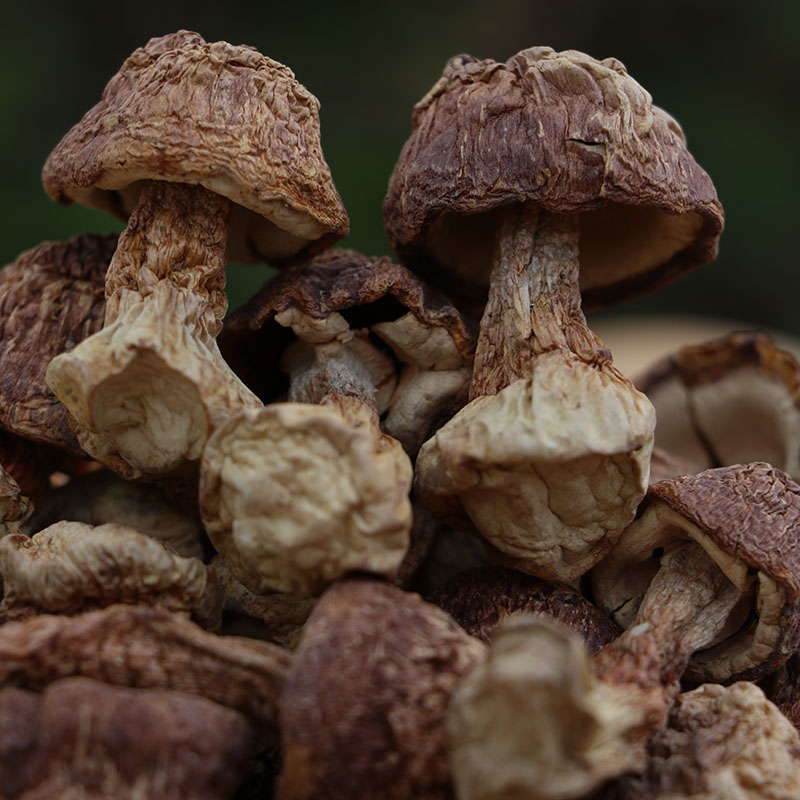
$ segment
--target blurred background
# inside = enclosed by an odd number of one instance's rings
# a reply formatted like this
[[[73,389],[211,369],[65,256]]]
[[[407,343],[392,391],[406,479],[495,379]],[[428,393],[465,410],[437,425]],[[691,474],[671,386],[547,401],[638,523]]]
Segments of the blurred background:
[[[617,56],[660,105],[678,119],[688,137],[690,150],[713,179],[727,216],[718,260],[656,294],[595,317],[602,326],[610,316],[650,313],[712,316],[800,335],[796,233],[800,163],[797,146],[800,4],[792,0],[762,0],[758,3],[715,0],[566,0],[410,1],[381,5],[339,0],[335,3],[174,0],[167,4],[28,0],[12,4],[3,0],[0,31],[0,163],[2,172],[0,264],[44,240],[65,239],[84,231],[102,233],[121,229],[122,224],[100,212],[52,204],[41,188],[40,169],[56,141],[100,98],[103,87],[129,53],[152,37],[187,27],[210,39],[250,45],[291,67],[300,81],[321,100],[322,146],[351,219],[352,234],[345,244],[375,256],[391,252],[383,231],[381,207],[389,176],[409,130],[412,107],[438,78],[447,59],[460,52],[501,61],[531,44],[582,50],[597,58]],[[264,282],[268,269],[232,265],[228,272],[230,307],[236,307]]]

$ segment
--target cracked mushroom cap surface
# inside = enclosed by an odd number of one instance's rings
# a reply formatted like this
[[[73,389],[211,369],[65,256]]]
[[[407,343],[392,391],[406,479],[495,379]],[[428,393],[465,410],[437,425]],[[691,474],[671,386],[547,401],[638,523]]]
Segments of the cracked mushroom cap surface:
[[[139,180],[164,180],[202,186],[232,201],[230,259],[280,261],[323,249],[348,233],[349,221],[321,151],[318,100],[296,80],[293,71],[248,46],[235,46],[225,42],[207,43],[197,32],[183,31],[152,39],[130,56],[107,85],[100,101],[64,137],[45,162],[42,181],[49,196],[62,203],[78,202],[126,217],[136,202]]]
[[[762,800],[792,800],[800,795],[800,736],[790,723],[755,684],[739,682],[727,687],[707,683],[694,690],[680,695],[670,715],[668,726],[649,744],[650,756],[643,775],[620,779],[601,800]]]
[[[766,461],[787,472],[796,480],[800,477],[800,365],[791,353],[777,347],[767,334],[755,332],[741,332],[683,348],[659,361],[636,380],[636,386],[648,396],[656,409],[657,421],[655,439],[657,445],[706,467]]]
[[[38,613],[56,613],[73,614],[89,609],[120,603],[160,606],[172,611],[191,615],[198,623],[210,628],[219,627],[222,611],[222,595],[215,576],[199,559],[181,557],[157,540],[127,526],[111,523],[95,527],[79,522],[58,522],[31,537],[20,534],[7,536],[0,541],[0,566],[4,587],[4,595],[0,608],[0,619],[5,621],[19,619]]]
[[[280,703],[284,761],[277,797],[281,800],[342,800],[359,796],[389,800],[440,800],[452,797],[444,720],[452,692],[470,668],[485,656],[486,645],[464,633],[446,613],[415,595],[376,581],[350,580],[337,583],[321,597],[307,625]]]
[[[384,207],[386,231],[399,257],[439,286],[443,274],[455,273],[457,289],[461,281],[486,287],[497,208],[529,199],[551,213],[580,214],[581,287],[584,309],[599,308],[655,289],[715,257],[724,217],[711,180],[688,152],[683,134],[676,121],[652,103],[651,96],[627,74],[624,65],[612,57],[599,61],[575,50],[556,52],[548,47],[531,47],[502,63],[463,55],[451,58],[439,80],[414,109],[412,135],[405,145],[391,179]]]
[[[105,274],[117,244],[117,235],[82,234],[66,242],[47,242],[25,252],[0,271],[0,372],[3,376],[0,398],[0,426],[25,438],[52,445],[79,455],[83,455],[69,422],[66,410],[44,381],[46,370],[51,358],[70,350],[102,327],[105,310]]]
[[[754,680],[777,669],[800,645],[800,546],[800,487],[787,474],[764,462],[716,469],[664,481],[650,487],[641,515],[629,526],[607,557],[592,572],[593,593],[599,606],[624,628],[630,626],[663,554],[687,541],[696,541],[730,581],[744,596],[731,613],[725,629],[713,644],[693,655],[685,676],[694,682]]]
[[[223,800],[233,796],[245,773],[247,760],[255,745],[254,735],[244,715],[206,699],[169,690],[119,687],[86,678],[65,678],[50,685],[41,693],[11,686],[0,689],[0,796],[8,800],[24,800],[49,797],[91,800],[157,797],[192,800]]]

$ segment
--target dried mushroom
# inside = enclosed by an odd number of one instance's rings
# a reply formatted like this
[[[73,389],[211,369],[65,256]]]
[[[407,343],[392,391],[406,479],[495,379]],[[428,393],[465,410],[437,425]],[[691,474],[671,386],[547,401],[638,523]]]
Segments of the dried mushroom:
[[[226,324],[225,351],[239,352],[245,378],[266,401],[281,392],[270,363],[279,363],[288,375],[288,400],[230,418],[210,439],[202,460],[200,501],[203,521],[213,543],[242,583],[252,590],[313,594],[348,571],[360,570],[395,577],[409,547],[411,462],[398,441],[381,431],[379,415],[391,408],[397,363],[374,331],[398,347],[398,359],[408,361],[407,351],[417,353],[416,375],[424,366],[434,374],[455,373],[465,389],[472,341],[460,315],[446,300],[428,290],[406,270],[387,259],[374,259],[344,249],[320,256],[307,265],[280,273]],[[447,388],[444,395],[419,391],[419,426],[424,430],[449,406],[454,397]]]
[[[658,362],[636,381],[638,387],[648,395],[657,411],[656,443],[674,454],[694,461],[703,468],[761,461],[766,461],[785,471],[796,480],[800,478],[800,365],[789,352],[779,349],[766,334],[749,332],[733,334],[698,345],[688,346]]]
[[[247,760],[255,746],[255,736],[244,715],[200,697],[167,690],[117,687],[85,678],[67,678],[50,684],[41,694],[15,687],[0,688],[0,796],[7,800],[34,800],[38,798],[64,798],[132,800],[149,797],[195,800],[223,800],[233,797],[245,774]]]
[[[684,613],[700,620],[701,607],[692,593],[706,595],[714,584],[720,588],[718,601],[709,597],[709,609],[729,593],[732,606],[716,620],[720,630],[707,630],[704,636],[711,637],[694,654],[685,675],[695,682],[753,680],[777,669],[800,644],[800,631],[796,623],[800,591],[800,556],[797,545],[800,528],[800,488],[788,475],[766,463],[757,463],[710,470],[652,485],[640,516],[625,532],[614,549],[591,574],[596,602],[633,636],[645,640],[660,636],[659,649],[668,647],[669,634],[651,624],[644,628],[641,619],[644,607],[667,617]],[[667,561],[705,572],[705,577],[692,583],[692,588],[668,577]],[[659,600],[654,586],[662,582]]]
[[[81,522],[59,522],[32,536],[13,535],[0,539],[0,570],[4,585],[4,595],[0,608],[0,621],[14,620],[39,613],[75,614],[87,609],[122,603],[159,606],[174,612],[189,614],[201,625],[210,628],[219,627],[222,611],[222,593],[214,574],[197,558],[182,558],[155,539],[123,525],[111,523],[94,528]]]
[[[284,761],[277,796],[281,800],[335,800],[358,797],[392,800],[443,800],[452,796],[444,719],[451,695],[465,673],[485,656],[485,645],[464,633],[439,609],[404,591],[375,581],[346,580],[330,588],[319,601],[307,625],[280,703]]]
[[[227,305],[224,292],[225,266],[228,255],[283,261],[326,246],[347,232],[348,221],[319,146],[318,101],[295,80],[292,71],[248,47],[206,42],[198,34],[183,31],[153,40],[132,54],[105,88],[101,101],[61,140],[42,170],[45,189],[54,199],[103,207],[130,218],[108,270],[106,282],[107,308],[104,329],[71,352],[52,361],[47,381],[69,411],[81,445],[89,454],[127,477],[169,475],[198,460],[209,433],[234,409],[261,405],[224,362],[215,343]]]
[[[607,304],[668,282],[685,270],[713,259],[722,227],[722,211],[710,180],[689,155],[681,131],[614,58],[600,62],[575,51],[556,53],[549,48],[530,48],[503,64],[460,56],[450,61],[441,79],[415,109],[414,130],[397,164],[385,203],[387,230],[400,256],[429,274],[455,273],[460,285],[490,284],[474,361],[470,403],[421,449],[416,484],[424,500],[450,514],[462,508],[485,537],[506,554],[512,566],[549,580],[569,582],[585,572],[604,555],[633,516],[646,488],[655,417],[651,405],[611,363],[611,355],[585,323],[580,292],[591,305]]]
[[[428,600],[444,609],[471,635],[490,644],[499,626],[509,617],[519,614],[538,614],[554,619],[580,634],[591,653],[597,652],[621,633],[621,628],[575,590],[567,586],[549,583],[517,571],[502,567],[483,567],[462,572],[450,579],[431,593]]]
[[[640,722],[641,712],[627,703],[624,689],[602,683],[593,675],[588,654],[579,634],[543,615],[519,614],[503,622],[492,642],[487,660],[473,669],[457,688],[447,715],[453,772],[458,800],[559,800],[582,797],[603,782],[639,765],[639,754],[630,748],[628,737]]]
[[[621,779],[600,796],[606,800],[793,800],[800,795],[800,738],[797,732],[756,685],[740,681],[729,687],[707,684],[679,696],[665,729],[656,736],[650,746],[648,763],[642,775]]]
[[[13,685],[37,690],[60,678],[79,676],[94,678],[110,684],[146,688],[166,688],[201,696],[242,712],[265,735],[275,734],[277,722],[277,700],[285,682],[292,656],[286,649],[270,643],[232,636],[221,637],[206,631],[187,619],[155,607],[117,605],[75,616],[42,615],[0,625],[0,686]]]

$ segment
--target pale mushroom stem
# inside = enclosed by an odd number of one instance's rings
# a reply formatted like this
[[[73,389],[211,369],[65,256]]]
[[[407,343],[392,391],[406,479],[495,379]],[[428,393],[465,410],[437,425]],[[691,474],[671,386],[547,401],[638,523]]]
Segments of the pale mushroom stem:
[[[120,239],[106,276],[106,327],[154,293],[159,282],[166,281],[202,298],[201,307],[186,321],[195,336],[213,341],[221,328],[226,309],[225,278],[227,236],[227,221],[231,201],[201,187],[161,181],[146,181],[143,185],[137,204]]]
[[[471,398],[495,394],[514,381],[532,376],[534,357],[544,352],[559,349],[569,350],[586,362],[600,366],[611,361],[611,355],[587,325],[581,307],[578,252],[579,228],[576,216],[555,214],[542,210],[532,203],[509,205],[503,212],[495,244],[488,301],[481,321],[470,392]]]
[[[644,727],[648,736],[663,726],[672,701],[680,689],[679,681],[693,653],[714,643],[743,595],[725,575],[698,543],[690,542],[680,546],[663,557],[658,571],[652,581],[639,608],[634,624],[617,639],[594,656],[598,676],[607,683],[629,686],[632,692],[640,692],[645,713]]]

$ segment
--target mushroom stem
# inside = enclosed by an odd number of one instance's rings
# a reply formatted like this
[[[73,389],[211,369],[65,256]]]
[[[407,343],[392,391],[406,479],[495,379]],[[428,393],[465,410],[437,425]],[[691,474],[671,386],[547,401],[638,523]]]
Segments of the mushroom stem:
[[[556,349],[569,350],[587,363],[601,365],[611,361],[611,354],[588,327],[581,309],[578,250],[579,232],[577,216],[549,213],[531,203],[511,204],[503,212],[495,243],[488,301],[481,321],[470,393],[471,398],[495,394],[514,381],[532,376],[534,356]]]

